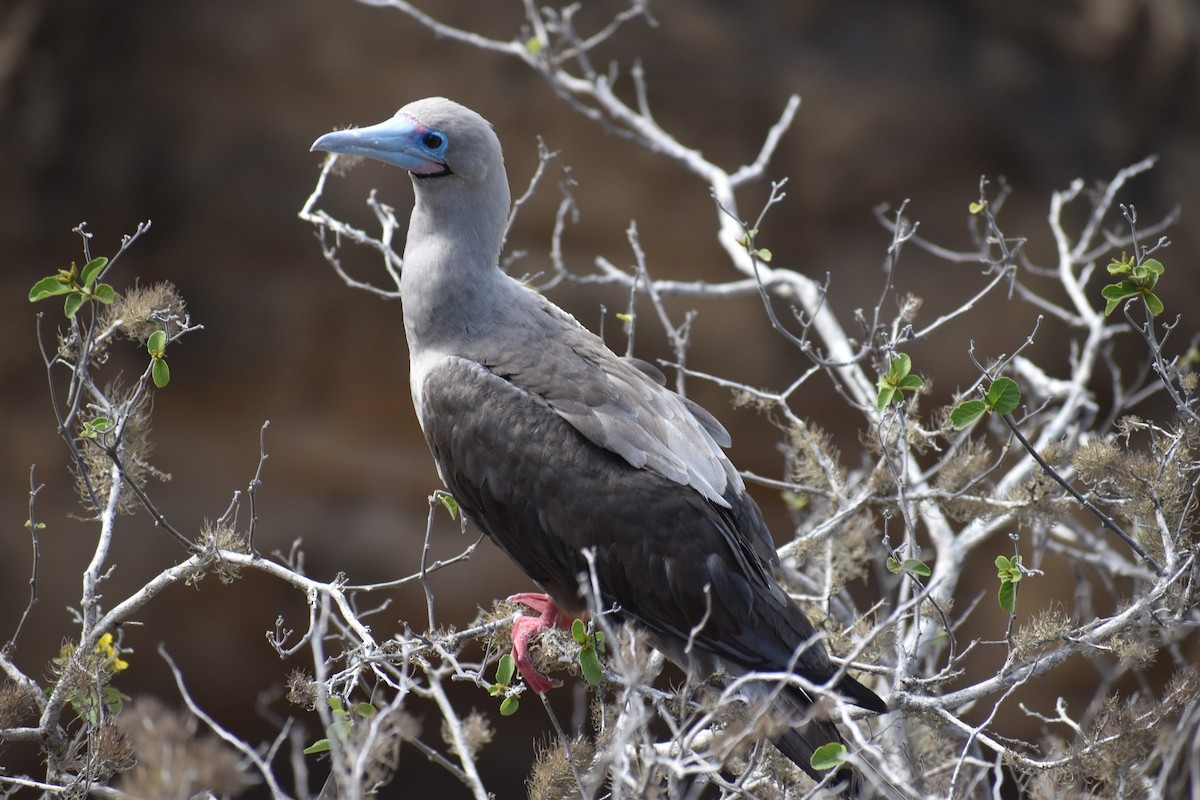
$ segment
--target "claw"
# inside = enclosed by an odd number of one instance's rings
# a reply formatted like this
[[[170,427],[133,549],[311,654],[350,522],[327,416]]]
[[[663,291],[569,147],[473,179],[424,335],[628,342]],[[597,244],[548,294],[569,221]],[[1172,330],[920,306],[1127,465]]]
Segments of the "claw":
[[[532,663],[528,654],[528,640],[543,631],[555,626],[569,630],[573,617],[560,611],[552,599],[548,595],[539,593],[519,593],[508,598],[509,602],[518,603],[538,612],[539,616],[521,616],[514,621],[512,633],[513,655],[517,667],[529,688],[540,694],[561,685],[561,681],[550,678],[537,669]]]

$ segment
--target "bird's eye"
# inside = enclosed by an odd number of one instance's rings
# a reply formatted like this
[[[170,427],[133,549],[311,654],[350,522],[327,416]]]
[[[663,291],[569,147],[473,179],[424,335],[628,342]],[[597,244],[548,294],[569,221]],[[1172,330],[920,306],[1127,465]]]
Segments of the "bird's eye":
[[[439,150],[445,143],[445,138],[442,134],[435,132],[429,132],[422,137],[422,144],[427,148],[431,150]]]

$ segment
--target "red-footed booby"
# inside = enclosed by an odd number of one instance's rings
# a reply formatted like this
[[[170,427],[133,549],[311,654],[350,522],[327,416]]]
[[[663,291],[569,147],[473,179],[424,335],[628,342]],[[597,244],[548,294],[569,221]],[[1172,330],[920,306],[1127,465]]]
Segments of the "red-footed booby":
[[[403,168],[411,174],[416,198],[405,247],[400,287],[410,359],[412,401],[441,478],[466,516],[548,593],[515,597],[541,614],[513,627],[518,666],[528,686],[541,693],[554,685],[530,663],[525,650],[529,637],[584,610],[579,581],[590,578],[583,550],[592,549],[600,605],[643,630],[670,659],[698,675],[793,671],[816,685],[826,683],[837,673],[811,623],[772,576],[778,557],[760,510],[722,449],[731,443],[727,431],[704,409],[666,388],[662,372],[646,362],[618,356],[566,312],[504,273],[498,266],[510,207],[510,194],[499,139],[482,116],[443,97],[411,102],[383,124],[325,134],[311,149],[364,156]],[[813,718],[774,742],[794,763],[819,780],[809,758],[818,746],[843,740],[833,723]],[[797,687],[751,682],[760,698],[773,692],[798,724],[814,700]],[[852,703],[878,713],[888,710],[879,696],[847,674],[833,687]],[[854,785],[859,779],[846,768],[836,779]]]

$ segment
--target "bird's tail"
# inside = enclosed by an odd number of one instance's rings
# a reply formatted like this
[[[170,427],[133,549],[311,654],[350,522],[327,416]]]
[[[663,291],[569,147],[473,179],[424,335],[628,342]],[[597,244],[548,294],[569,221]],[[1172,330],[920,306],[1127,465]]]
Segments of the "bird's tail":
[[[812,702],[808,696],[793,687],[786,687],[773,702],[776,711],[786,711],[792,726],[773,739],[775,746],[787,757],[816,781],[823,781],[828,775],[828,771],[814,769],[811,762],[814,752],[824,745],[832,743],[845,745],[845,741],[836,725],[832,721],[814,716]],[[838,768],[829,784],[829,788],[848,798],[860,798],[874,795],[870,790],[874,784],[865,780],[863,775],[848,765]],[[888,707],[874,692],[846,674],[838,683],[836,690],[852,703],[877,713],[885,713]]]
[[[811,763],[811,759],[816,749],[826,744],[833,743],[845,744],[841,734],[831,721],[811,720],[802,726],[789,730],[776,738],[773,743],[781,752],[815,780],[819,782],[826,778],[827,773],[814,768]],[[829,787],[848,798],[860,798],[863,786],[862,777],[847,765],[839,768]]]

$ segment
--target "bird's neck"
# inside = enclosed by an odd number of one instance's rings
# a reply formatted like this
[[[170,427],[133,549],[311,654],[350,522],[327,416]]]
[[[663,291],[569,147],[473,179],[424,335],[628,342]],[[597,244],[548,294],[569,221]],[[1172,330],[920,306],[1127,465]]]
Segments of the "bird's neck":
[[[424,186],[417,182],[417,201],[411,217],[401,278],[401,294],[410,349],[427,348],[442,349],[446,342],[461,343],[495,316],[511,281],[498,268],[508,211],[509,195],[506,181],[490,187]]]

